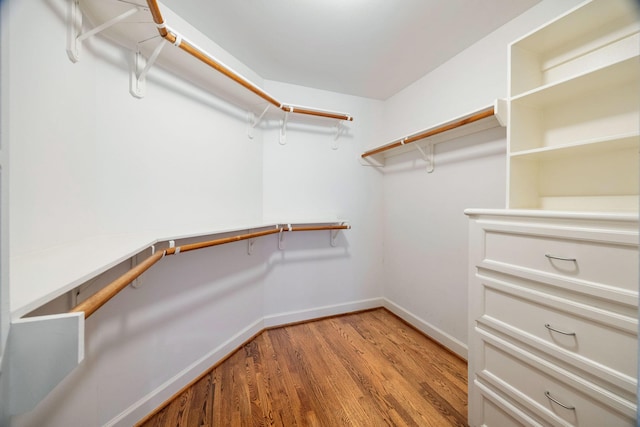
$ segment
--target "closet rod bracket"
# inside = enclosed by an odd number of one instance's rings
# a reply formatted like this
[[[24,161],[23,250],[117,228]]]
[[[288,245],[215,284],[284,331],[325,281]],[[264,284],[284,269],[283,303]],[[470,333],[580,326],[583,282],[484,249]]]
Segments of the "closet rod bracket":
[[[166,43],[166,39],[161,39],[148,59],[145,59],[144,55],[140,52],[139,46],[134,53],[130,71],[130,86],[129,90],[132,96],[139,98],[143,98],[146,93],[146,76],[158,57]]]
[[[336,240],[338,235],[341,230],[342,229],[337,229],[333,230],[329,230],[330,234],[330,246],[332,247],[336,247]],[[348,230],[349,229],[351,228],[349,224],[345,222],[344,222],[339,225],[344,226],[346,226]]]
[[[140,288],[142,285],[143,279],[143,275],[140,275],[131,282],[131,286],[136,289]],[[131,257],[130,262],[131,260],[131,269],[135,268],[139,263],[139,258],[138,258],[140,254],[136,254]],[[155,245],[151,245],[150,249],[151,251],[151,255],[155,255],[156,249]]]
[[[83,41],[121,22],[145,8],[137,6],[130,9],[83,33],[82,31],[83,21],[83,17],[81,9],[79,5],[79,0],[68,0],[67,31],[67,46],[66,50],[69,58],[74,63],[79,61],[80,55],[80,49]]]
[[[250,238],[248,239],[247,240],[247,255],[249,255],[249,256],[253,254],[253,250],[255,241],[255,238]],[[254,232],[252,231],[254,230],[250,229],[246,231],[250,234]]]
[[[285,145],[286,143],[286,128],[289,116],[289,112],[285,112],[284,118],[282,121],[282,125],[280,130],[279,141],[280,145]]]
[[[130,285],[134,288],[137,289],[141,287],[142,283],[142,276],[139,276],[132,281]],[[138,264],[138,254],[136,254],[131,257],[130,262],[130,267],[131,269],[135,268]]]
[[[427,172],[431,174],[434,170],[435,165],[434,164],[434,144],[428,144],[426,147],[426,153],[416,142],[415,147],[420,153],[423,159],[427,164]]]
[[[338,141],[340,137],[346,130],[347,129],[341,125],[343,124],[339,121],[338,120],[335,127],[336,129],[336,134],[335,134],[333,143],[331,149],[336,150],[339,148]]]
[[[278,239],[278,249],[280,250],[284,250],[285,246],[284,245],[284,231],[293,231],[292,225],[290,224],[285,225],[287,226],[286,230],[285,229],[284,227],[280,227]]]
[[[249,139],[253,139],[254,135],[253,130],[260,124],[268,110],[269,110],[270,104],[267,104],[265,108],[261,114],[256,118],[255,113],[250,111],[248,114],[248,126],[247,131]]]

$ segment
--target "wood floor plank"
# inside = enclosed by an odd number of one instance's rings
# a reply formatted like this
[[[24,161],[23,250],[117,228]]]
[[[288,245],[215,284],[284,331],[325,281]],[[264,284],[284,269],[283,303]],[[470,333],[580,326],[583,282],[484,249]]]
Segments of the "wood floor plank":
[[[146,427],[174,426],[175,427],[210,427],[212,424],[212,384],[211,375],[207,374],[192,386],[181,394],[152,418],[140,425]]]
[[[467,426],[467,367],[465,362],[401,320],[384,308],[330,318],[265,331],[244,346],[186,391],[168,403],[143,425],[147,427],[176,426],[202,427],[225,426],[434,426]]]
[[[418,392],[418,384],[414,381],[415,372],[405,369],[403,360],[399,360],[397,356],[403,352],[400,347],[391,352],[387,352],[384,358],[379,357],[385,353],[379,351],[385,344],[382,334],[377,334],[372,341],[377,344],[362,348],[360,358],[352,359],[352,363],[359,360],[371,366],[362,365],[357,367],[360,373],[367,372],[371,382],[378,380],[375,388],[378,392],[382,390],[386,394],[382,395],[385,401],[380,403],[390,407],[396,408],[396,402],[400,401],[405,402],[402,406],[403,424],[410,425],[444,425],[440,412],[429,406],[417,406],[413,404],[413,398]]]

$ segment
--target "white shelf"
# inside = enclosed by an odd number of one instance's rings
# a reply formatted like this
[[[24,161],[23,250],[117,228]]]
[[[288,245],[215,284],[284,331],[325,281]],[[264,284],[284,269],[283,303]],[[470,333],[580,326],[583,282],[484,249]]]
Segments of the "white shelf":
[[[60,296],[147,249],[153,245],[173,240],[192,239],[238,232],[274,228],[278,225],[287,224],[302,226],[336,224],[347,223],[343,220],[315,218],[304,220],[234,225],[205,229],[175,230],[161,235],[150,233],[98,236],[88,239],[42,250],[21,256],[12,257],[10,261],[10,307],[12,319],[17,319]]]
[[[593,71],[605,63],[613,63],[638,55],[640,26],[636,20],[637,13],[632,0],[609,0],[605,2],[588,2],[568,12],[554,21],[512,43],[510,50],[510,96],[514,97],[539,87],[569,79],[582,73]]]
[[[594,70],[582,73],[563,80],[542,86],[512,98],[510,102],[527,106],[540,108],[564,102],[583,95],[587,92],[594,92],[607,89],[612,87],[621,86],[636,79],[640,71],[639,51],[636,55],[618,62],[603,65]]]
[[[636,150],[640,149],[640,129],[639,132],[634,134],[618,135],[592,139],[583,141],[579,141],[569,144],[558,146],[545,147],[534,149],[511,152],[511,158],[525,158],[531,160],[551,160],[565,158],[588,156],[595,155],[606,152],[634,149]]]

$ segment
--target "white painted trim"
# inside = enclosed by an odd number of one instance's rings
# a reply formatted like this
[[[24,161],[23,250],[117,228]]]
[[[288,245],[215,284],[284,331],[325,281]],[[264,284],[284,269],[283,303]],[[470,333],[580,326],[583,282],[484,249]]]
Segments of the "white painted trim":
[[[383,306],[390,311],[414,327],[461,357],[466,360],[468,359],[468,346],[454,337],[448,334],[391,301],[386,298],[381,298],[384,302]]]
[[[376,308],[385,306],[382,298],[373,298],[371,299],[363,300],[308,309],[270,315],[264,317],[264,324],[265,328],[275,327],[288,324],[316,319],[324,317],[348,313],[363,310]]]
[[[225,342],[190,365],[139,400],[108,422],[103,426],[117,426],[128,427],[133,425],[169,399],[196,378],[229,355],[254,336],[264,330],[264,320],[261,318],[234,335]]]

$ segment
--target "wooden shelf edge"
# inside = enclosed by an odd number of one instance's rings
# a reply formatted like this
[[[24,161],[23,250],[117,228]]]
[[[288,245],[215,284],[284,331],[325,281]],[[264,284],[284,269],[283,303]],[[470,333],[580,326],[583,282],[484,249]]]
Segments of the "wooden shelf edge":
[[[314,218],[309,220],[259,222],[218,228],[181,231],[176,231],[164,234],[157,233],[109,235],[95,236],[91,238],[12,257],[10,261],[10,281],[11,295],[10,310],[12,319],[18,319],[103,273],[132,257],[142,253],[154,245],[187,239],[195,239],[241,232],[265,230],[279,226],[316,227],[320,226],[348,224],[348,220]],[[15,291],[30,290],[31,294]],[[40,287],[33,292],[35,285]]]
[[[466,126],[486,120],[495,120],[495,126],[506,126],[506,102],[503,100],[497,100],[494,104],[439,124],[435,126],[410,134],[405,137],[397,139],[392,142],[374,148],[363,153],[360,157],[364,159],[371,157],[383,164],[379,157],[388,157],[393,150],[396,154],[400,154],[399,149],[405,148],[407,144],[414,143],[432,138],[439,135],[443,136],[448,133],[455,130],[460,130]],[[444,138],[437,143],[462,136],[465,134],[456,134],[450,138]]]
[[[128,49],[136,48],[146,53],[148,57],[152,56],[147,43],[139,42],[154,39],[150,34],[155,34],[182,51],[184,57],[190,56],[206,66],[211,75],[222,76],[231,84],[244,88],[246,94],[234,96],[235,102],[224,96],[227,91],[227,86],[217,89],[216,83],[204,89],[212,94],[241,107],[251,109],[255,108],[255,101],[244,99],[249,93],[284,113],[290,113],[315,116],[321,118],[343,121],[354,121],[354,117],[350,114],[311,107],[304,107],[279,101],[259,86],[195,44],[165,21],[161,8],[182,19],[156,0],[145,0],[146,5],[135,5],[138,9],[132,18],[128,18],[106,29],[101,33]],[[80,0],[83,12],[87,16],[98,25],[108,21],[132,5],[126,2],[95,0]],[[172,57],[167,46],[160,54],[156,63],[163,64],[162,58],[168,55]],[[191,82],[202,81],[202,76],[195,76],[199,73],[194,71],[193,75],[185,77]],[[181,72],[185,72],[184,67],[178,71],[172,67],[168,67],[172,73],[184,78]],[[194,28],[197,33],[207,40],[209,39]],[[182,63],[181,58],[175,61]],[[142,37],[141,32],[146,35]]]

